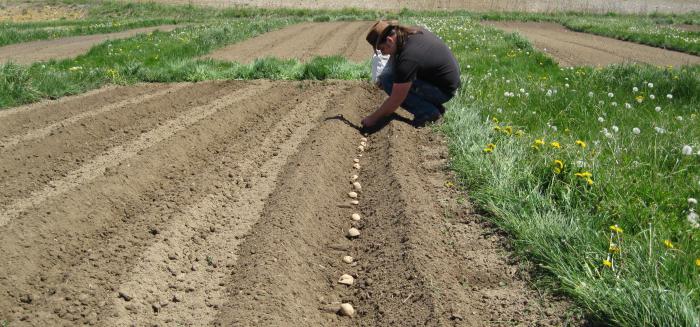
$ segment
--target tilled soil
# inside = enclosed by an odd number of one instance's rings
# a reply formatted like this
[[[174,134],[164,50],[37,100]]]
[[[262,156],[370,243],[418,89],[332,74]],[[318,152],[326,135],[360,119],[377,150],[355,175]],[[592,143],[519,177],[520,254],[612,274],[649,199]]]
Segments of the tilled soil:
[[[156,30],[168,32],[173,30],[178,27],[175,25],[162,25],[160,26],[134,29],[121,32],[70,37],[51,40],[34,41],[15,44],[0,47],[0,63],[11,62],[22,64],[29,64],[39,61],[44,61],[52,59],[63,59],[72,58],[85,53],[93,46],[106,41],[131,37],[138,34],[151,32]]]
[[[620,13],[652,13],[656,12],[671,13],[687,13],[693,11],[700,11],[700,4],[695,0],[628,0],[624,1],[592,0],[583,1],[579,0],[470,0],[393,0],[375,1],[353,0],[212,0],[154,0],[157,2],[171,4],[191,4],[221,7],[242,6],[250,6],[325,9],[356,8],[399,11],[404,8],[416,10],[446,10],[465,9],[471,11],[499,11],[514,12],[518,11],[535,12],[566,12],[571,11],[601,13],[615,12]],[[130,0],[145,2],[147,0]]]
[[[365,40],[366,33],[374,22],[355,21],[351,22],[305,23],[293,25],[283,29],[267,33],[215,51],[205,57],[221,60],[234,61],[242,63],[251,63],[255,58],[274,57],[288,59],[299,59],[304,61],[316,56],[342,55],[352,61],[361,62],[370,58],[372,54],[371,48]]]
[[[532,42],[535,47],[547,53],[562,66],[603,66],[607,65],[634,62],[666,66],[670,65],[675,66],[700,64],[700,57],[675,51],[648,46],[585,33],[575,32],[567,29],[562,25],[554,23],[526,22],[485,22],[485,24],[496,27],[508,32],[516,32],[521,34]]]
[[[355,126],[384,96],[365,82],[313,82],[228,81],[191,84],[160,84],[114,87],[83,95],[0,112],[0,193],[0,263],[0,321],[8,320],[11,326],[51,326],[84,324],[104,326],[143,325],[299,326],[358,325],[385,326],[429,325],[433,326],[534,325],[560,325],[568,322],[566,303],[530,290],[527,274],[509,255],[503,238],[487,225],[450,183],[445,143],[429,129],[417,129],[397,120],[370,137],[367,151],[359,152],[360,135]],[[361,187],[358,206],[349,203],[350,176],[357,173]],[[334,312],[338,302],[351,302],[357,313],[350,319]],[[350,287],[336,283],[341,274],[353,274],[356,283]],[[362,234],[351,240],[344,235],[354,225]],[[356,258],[351,265],[340,260],[346,254]],[[362,220],[350,220],[351,213],[360,213]],[[360,169],[353,169],[353,159],[359,159]]]

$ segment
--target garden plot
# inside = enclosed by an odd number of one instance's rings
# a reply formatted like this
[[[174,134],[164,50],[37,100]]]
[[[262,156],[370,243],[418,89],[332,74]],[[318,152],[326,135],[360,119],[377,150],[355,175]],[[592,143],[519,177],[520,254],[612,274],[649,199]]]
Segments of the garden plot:
[[[499,250],[503,241],[470,210],[457,203],[458,194],[446,173],[446,146],[427,129],[417,130],[398,119],[365,141],[355,128],[363,115],[374,109],[383,96],[365,82],[309,82],[233,81],[190,84],[157,84],[110,88],[75,97],[4,111],[0,119],[0,158],[4,173],[0,177],[0,259],[7,268],[0,279],[0,316],[13,326],[90,324],[97,325],[212,325],[364,325],[387,326],[399,324],[478,325],[487,320],[562,325],[565,304],[535,294]],[[343,314],[353,313],[352,319],[336,313],[340,301],[346,303]],[[344,273],[352,277],[352,285],[342,284],[337,282]],[[350,227],[360,232],[354,239],[346,237]],[[356,192],[357,204],[351,204],[350,192]]]
[[[78,56],[86,52],[95,45],[110,40],[119,39],[131,37],[137,34],[153,32],[157,30],[166,32],[174,30],[178,26],[174,25],[164,25],[160,26],[134,29],[122,32],[103,34],[69,37],[53,40],[47,40],[27,42],[0,47],[0,63],[11,62],[22,64],[30,64],[37,61],[44,61],[52,59],[64,59]]]
[[[353,22],[306,23],[294,25],[277,31],[270,32],[254,38],[220,49],[207,56],[214,59],[250,63],[256,58],[271,57],[306,60],[316,56],[342,55],[352,61],[361,62],[370,58],[372,53],[371,48],[365,40],[365,35],[374,22],[360,22]]]
[[[524,22],[487,22],[486,24],[502,29],[508,32],[518,32],[531,41],[535,47],[545,52],[558,61],[561,66],[579,66],[584,65],[593,66],[635,62],[666,66],[675,66],[700,64],[700,57],[692,55],[609,38],[586,33],[573,32],[558,24],[552,23]]]

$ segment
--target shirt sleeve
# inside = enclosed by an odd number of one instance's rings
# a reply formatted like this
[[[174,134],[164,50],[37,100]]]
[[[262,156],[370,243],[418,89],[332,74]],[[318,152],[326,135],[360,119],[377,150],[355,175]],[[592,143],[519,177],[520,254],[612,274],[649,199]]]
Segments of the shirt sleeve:
[[[412,60],[400,60],[395,67],[394,83],[403,83],[412,82],[416,79],[418,68],[418,63]]]

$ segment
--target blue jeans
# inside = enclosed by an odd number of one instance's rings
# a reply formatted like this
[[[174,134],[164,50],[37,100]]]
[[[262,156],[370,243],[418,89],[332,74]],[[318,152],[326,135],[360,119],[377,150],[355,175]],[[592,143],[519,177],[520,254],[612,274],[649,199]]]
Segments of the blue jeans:
[[[444,103],[450,100],[453,96],[444,93],[437,87],[425,81],[416,79],[413,82],[406,98],[400,106],[414,115],[414,118],[421,118],[434,117],[440,114],[439,107]],[[394,76],[390,66],[386,68],[379,77],[379,81],[384,91],[390,96],[394,81]]]

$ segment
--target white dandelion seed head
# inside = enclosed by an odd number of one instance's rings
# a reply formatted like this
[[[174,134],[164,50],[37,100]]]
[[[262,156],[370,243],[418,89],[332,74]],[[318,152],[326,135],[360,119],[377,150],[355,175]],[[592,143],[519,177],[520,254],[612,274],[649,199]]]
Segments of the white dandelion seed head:
[[[632,108],[632,105],[629,103],[625,103],[625,108],[630,109]]]
[[[646,85],[650,88],[653,88],[654,86],[654,84],[653,83],[649,83]]]
[[[683,121],[683,117],[681,116],[677,116],[676,119],[676,120],[680,121]]]
[[[691,146],[689,145],[684,145],[682,148],[682,154],[688,156],[693,154],[693,150]]]
[[[642,132],[641,131],[638,127],[636,127],[632,129],[632,133],[636,135],[638,135]]]
[[[633,92],[638,92],[639,91],[638,87],[633,87],[632,91],[633,89]]]
[[[589,97],[593,97],[594,95],[594,94],[591,90],[588,94]]]
[[[602,104],[603,106],[605,102],[601,100],[600,101],[599,99],[598,104],[602,106]]]
[[[672,94],[668,94],[666,95],[667,99],[671,100],[669,99],[673,99],[673,95]]]
[[[558,129],[557,126],[552,125],[551,128],[555,133]]]
[[[523,88],[521,88],[519,89],[520,93],[525,93],[525,89]]]
[[[693,209],[691,209],[687,216],[687,220],[693,228],[700,228],[700,222],[698,222],[699,218],[700,218],[697,213],[695,213]]]
[[[502,113],[503,109],[501,108],[497,108],[497,110],[495,110],[499,113]]]
[[[607,138],[613,138],[613,134],[606,131],[605,130],[604,136]]]
[[[565,85],[566,88],[569,88],[570,86],[567,82]]]
[[[690,206],[694,206],[698,204],[698,203],[697,199],[690,197],[692,198],[688,198],[687,201]]]
[[[610,92],[606,95],[609,95],[607,96],[611,98],[614,97],[614,94],[611,92]]]
[[[610,104],[614,107],[618,106],[618,103],[617,102],[613,102]]]
[[[655,95],[654,94],[650,94],[649,97],[652,101],[653,100],[655,99]]]
[[[655,127],[655,129],[656,133],[660,134],[664,134],[666,132],[664,128],[659,127]]]
[[[660,106],[656,106],[655,109],[656,112],[661,112],[661,107]]]
[[[603,123],[605,120],[603,117],[598,117],[598,122]]]
[[[614,125],[610,128],[614,131],[613,132],[617,133],[619,130],[618,126]]]

